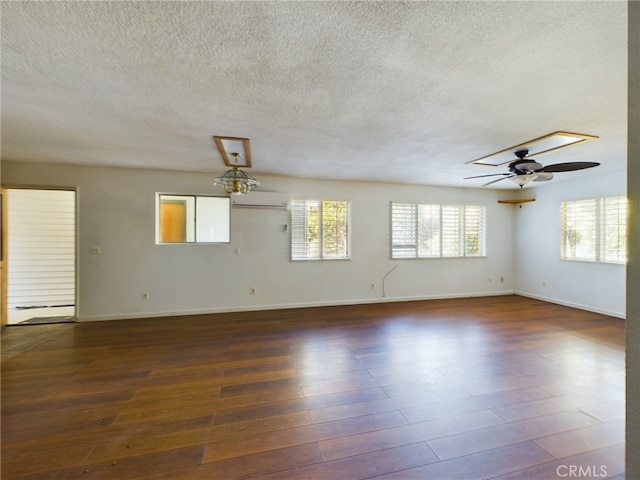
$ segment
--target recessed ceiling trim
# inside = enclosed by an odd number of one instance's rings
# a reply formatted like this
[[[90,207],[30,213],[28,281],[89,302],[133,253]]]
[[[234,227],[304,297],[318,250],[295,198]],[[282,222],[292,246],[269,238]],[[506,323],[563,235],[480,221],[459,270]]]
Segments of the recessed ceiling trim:
[[[565,147],[583,142],[589,140],[599,138],[596,136],[562,131],[559,131],[504,149],[492,154],[465,163],[470,164],[489,166],[500,166],[514,161],[514,152],[524,149],[528,149],[529,153],[523,158],[528,158],[550,152]]]
[[[238,167],[251,168],[251,159],[250,140],[247,138],[219,136],[213,136],[215,142],[222,156],[225,165],[231,167]]]

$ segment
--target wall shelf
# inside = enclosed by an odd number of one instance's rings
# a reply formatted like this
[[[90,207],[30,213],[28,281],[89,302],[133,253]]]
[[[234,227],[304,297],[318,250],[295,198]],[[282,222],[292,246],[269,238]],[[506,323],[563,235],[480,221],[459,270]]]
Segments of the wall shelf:
[[[502,200],[498,200],[498,203],[505,204],[519,204],[523,203],[534,202],[536,198],[530,198],[526,199],[516,199]]]

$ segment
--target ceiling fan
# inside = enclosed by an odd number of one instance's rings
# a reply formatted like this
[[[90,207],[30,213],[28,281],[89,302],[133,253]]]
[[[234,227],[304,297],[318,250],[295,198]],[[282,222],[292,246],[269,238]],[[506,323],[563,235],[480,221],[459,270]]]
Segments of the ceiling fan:
[[[521,187],[532,181],[538,182],[551,180],[553,177],[553,173],[566,172],[580,170],[598,166],[601,164],[594,162],[568,162],[555,164],[544,166],[533,159],[527,157],[529,149],[522,149],[514,152],[517,158],[508,165],[509,173],[502,173],[465,177],[467,179],[497,176],[502,177],[481,185],[484,187],[508,178]]]

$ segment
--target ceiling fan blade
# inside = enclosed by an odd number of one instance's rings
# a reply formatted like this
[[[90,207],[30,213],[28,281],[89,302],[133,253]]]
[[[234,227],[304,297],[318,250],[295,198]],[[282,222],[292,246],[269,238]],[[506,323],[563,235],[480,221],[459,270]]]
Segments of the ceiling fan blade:
[[[536,176],[533,181],[538,182],[551,180],[553,177],[553,173],[547,172],[536,172],[535,174]]]
[[[512,174],[509,174],[509,176],[497,179],[489,182],[481,186],[484,187],[493,184],[505,179],[510,178],[516,176]]]
[[[466,177],[463,179],[470,179],[488,177],[502,175],[502,176],[509,175],[513,175],[509,173],[497,173],[495,174],[480,175],[478,176]]]
[[[562,163],[549,165],[542,168],[541,172],[564,172],[580,170],[595,167],[600,165],[600,163],[594,162],[568,162],[566,163]]]

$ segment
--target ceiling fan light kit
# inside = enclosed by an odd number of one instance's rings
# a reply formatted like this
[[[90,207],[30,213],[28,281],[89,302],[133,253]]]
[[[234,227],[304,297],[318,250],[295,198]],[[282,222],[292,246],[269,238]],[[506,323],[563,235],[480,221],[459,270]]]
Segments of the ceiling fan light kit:
[[[234,137],[214,136],[215,142],[222,156],[224,162],[226,166],[233,167],[217,177],[212,181],[213,185],[224,189],[226,193],[233,195],[243,195],[254,189],[259,187],[259,182],[248,173],[240,169],[240,167],[251,168],[251,157],[250,142],[249,138]]]
[[[521,187],[536,179],[536,174],[532,173],[533,174],[514,175],[516,176],[508,177],[514,184],[515,184]]]

